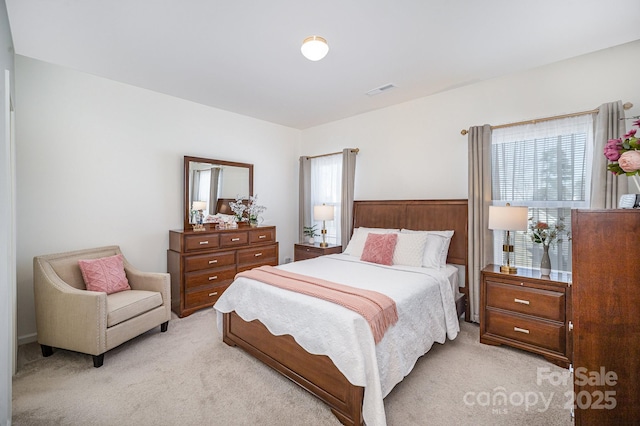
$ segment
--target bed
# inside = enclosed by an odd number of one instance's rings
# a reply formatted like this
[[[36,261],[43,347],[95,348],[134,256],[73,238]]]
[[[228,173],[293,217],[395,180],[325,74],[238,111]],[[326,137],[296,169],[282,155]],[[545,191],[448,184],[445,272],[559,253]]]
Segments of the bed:
[[[238,346],[324,401],[341,422],[348,425],[385,424],[383,398],[413,367],[417,358],[427,352],[433,343],[456,338],[459,314],[466,313],[467,287],[452,290],[451,283],[466,282],[467,250],[467,200],[412,200],[408,201],[355,201],[353,228],[386,228],[421,230],[453,230],[446,263],[463,267],[462,280],[457,280],[458,268],[452,266],[434,271],[423,268],[368,265],[347,254],[332,255],[279,266],[285,269],[340,282],[347,276],[359,277],[348,284],[358,286],[364,283],[375,285],[376,278],[392,280],[400,273],[405,291],[431,292],[429,297],[404,296],[392,289],[387,290],[398,305],[399,322],[389,329],[382,340],[376,345],[361,316],[340,306],[324,301],[309,302],[309,297],[241,278],[245,282],[228,288],[216,305],[223,342],[233,346]],[[436,305],[443,308],[426,308],[420,305],[425,299],[439,299]],[[412,311],[431,318],[416,317]],[[402,298],[412,301],[411,309]],[[256,296],[256,301],[248,302],[249,298]],[[399,342],[410,342],[401,348]]]

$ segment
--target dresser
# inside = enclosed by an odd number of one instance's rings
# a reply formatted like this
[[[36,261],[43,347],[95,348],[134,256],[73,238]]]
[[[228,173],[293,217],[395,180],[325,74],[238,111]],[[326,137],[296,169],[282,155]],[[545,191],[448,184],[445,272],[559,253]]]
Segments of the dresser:
[[[172,310],[180,317],[184,317],[200,309],[212,306],[231,283],[238,272],[264,265],[276,266],[278,262],[278,244],[276,240],[276,230],[275,226],[253,227],[246,226],[237,229],[221,230],[211,229],[199,232],[188,230],[171,230],[169,249],[167,253],[168,272],[171,276],[171,286]]]
[[[326,247],[321,247],[318,242],[313,244],[307,243],[298,243],[294,245],[294,261],[309,259],[325,255],[332,254],[338,254],[342,252],[342,245],[329,245]]]
[[[507,345],[542,355],[555,364],[566,368],[570,365],[571,345],[571,333],[569,321],[571,315],[570,274],[559,274],[554,272],[548,277],[541,277],[539,270],[519,268],[517,274],[501,274],[499,265],[489,265],[481,271],[480,312],[480,342],[493,345]]]
[[[579,210],[572,210],[572,261],[573,277],[572,296],[574,333],[573,348],[575,425],[621,425],[640,423],[640,260],[640,210]]]

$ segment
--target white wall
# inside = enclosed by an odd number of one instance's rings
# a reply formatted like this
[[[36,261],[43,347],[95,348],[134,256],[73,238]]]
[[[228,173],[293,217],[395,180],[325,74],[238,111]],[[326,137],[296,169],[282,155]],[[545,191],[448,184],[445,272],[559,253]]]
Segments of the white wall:
[[[297,165],[300,131],[212,108],[17,55],[16,60],[17,131],[17,233],[18,331],[21,342],[34,339],[36,330],[33,306],[32,258],[37,255],[114,244],[120,245],[126,258],[143,271],[165,271],[169,229],[182,229],[183,177],[183,156],[187,155],[250,163],[254,163],[254,191],[267,208],[264,224],[276,224],[281,260],[293,256],[293,243],[297,236]]]
[[[631,43],[525,72],[495,79],[308,129],[302,132],[301,151],[304,155],[313,155],[340,150],[344,147],[360,147],[356,167],[355,199],[432,199],[467,198],[468,177],[467,170],[467,137],[461,135],[460,131],[476,125],[489,124],[495,125],[597,108],[602,103],[619,100],[634,102],[634,108],[626,112],[627,117],[640,114],[640,41]]]

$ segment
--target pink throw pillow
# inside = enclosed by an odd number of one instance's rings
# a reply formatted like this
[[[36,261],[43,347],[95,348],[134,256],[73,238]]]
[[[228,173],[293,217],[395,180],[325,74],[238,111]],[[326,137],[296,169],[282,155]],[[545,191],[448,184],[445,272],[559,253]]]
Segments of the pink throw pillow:
[[[113,256],[96,259],[84,260],[79,260],[78,262],[87,290],[92,291],[104,292],[110,294],[131,289],[124,269],[123,258],[121,253]]]
[[[397,240],[397,234],[393,233],[385,234],[379,234],[369,233],[366,240],[362,254],[361,260],[386,265],[393,265],[393,257]]]

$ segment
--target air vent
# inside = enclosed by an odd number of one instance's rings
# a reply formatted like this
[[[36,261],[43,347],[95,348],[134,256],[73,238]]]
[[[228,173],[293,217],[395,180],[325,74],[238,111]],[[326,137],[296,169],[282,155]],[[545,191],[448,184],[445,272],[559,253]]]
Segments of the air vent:
[[[390,84],[387,84],[371,90],[365,93],[369,96],[373,96],[392,89],[397,87],[393,84],[389,83]]]

